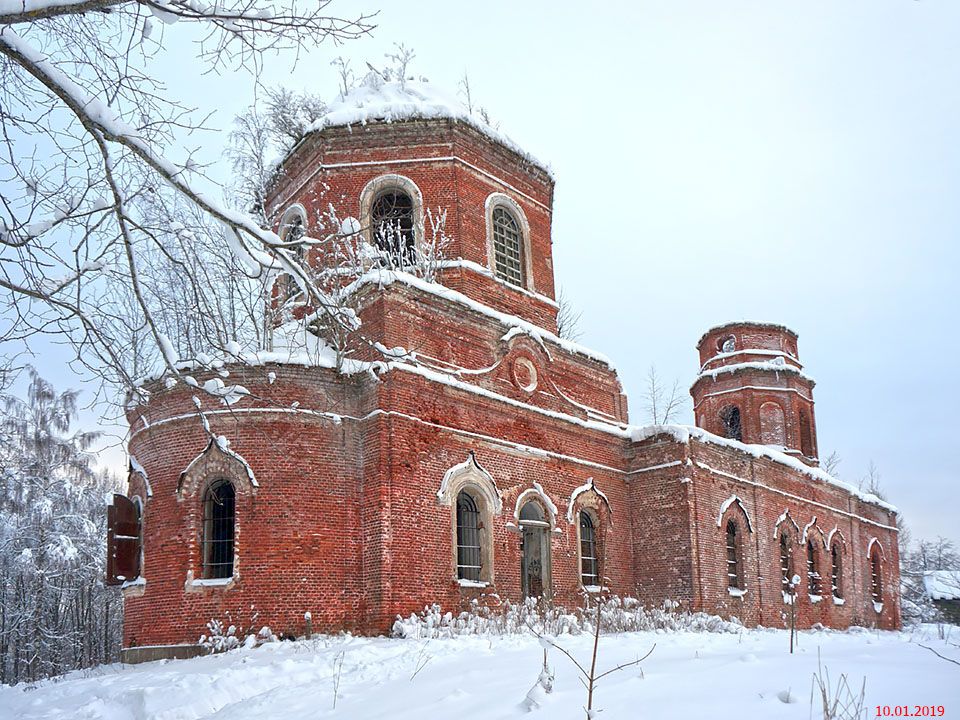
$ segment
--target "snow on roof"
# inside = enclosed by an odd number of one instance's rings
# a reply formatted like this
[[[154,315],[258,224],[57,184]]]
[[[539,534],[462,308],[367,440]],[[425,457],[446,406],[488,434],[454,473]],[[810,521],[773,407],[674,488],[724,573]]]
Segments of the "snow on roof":
[[[372,74],[367,81],[328,105],[327,112],[310,126],[307,132],[316,132],[328,127],[359,125],[380,121],[387,123],[415,119],[448,119],[465,123],[533,164],[553,178],[551,167],[528,153],[505,134],[467,107],[455,96],[425,81],[385,82]]]
[[[865,492],[850,484],[836,478],[820,468],[811,467],[793,457],[765,445],[748,444],[715,435],[701,428],[683,425],[650,425],[645,427],[630,426],[628,429],[631,440],[638,442],[661,435],[668,435],[678,442],[688,444],[692,439],[702,442],[732,448],[748,454],[756,458],[764,458],[789,467],[813,478],[842,489],[863,501],[880,507],[890,512],[898,512],[896,507],[873,494]]]
[[[923,580],[924,588],[927,595],[934,600],[960,600],[960,571],[941,570],[924,572]]]
[[[715,380],[718,375],[748,370],[773,371],[794,374],[815,385],[815,380],[796,366],[783,361],[783,356],[780,356],[780,360],[768,361],[758,361],[738,363],[721,366],[711,370],[704,370],[696,376],[694,383],[703,378],[711,378]]]
[[[781,324],[742,320],[728,322],[714,326],[705,331],[696,344],[698,350],[702,344],[709,335],[719,330],[736,327],[747,327],[759,329],[766,329],[785,332],[796,338],[798,336],[796,332],[789,328]]]

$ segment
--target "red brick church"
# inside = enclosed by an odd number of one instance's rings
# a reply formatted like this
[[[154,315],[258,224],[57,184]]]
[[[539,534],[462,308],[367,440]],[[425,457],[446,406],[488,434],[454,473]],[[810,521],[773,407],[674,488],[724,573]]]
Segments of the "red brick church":
[[[737,617],[746,624],[782,627],[794,574],[802,579],[794,594],[800,625],[900,627],[896,509],[831,477],[819,467],[812,379],[803,371],[795,332],[781,326],[740,321],[709,329],[698,341],[699,369],[691,388],[696,426],[631,426],[617,373],[605,356],[558,336],[551,231],[554,179],[542,164],[428,85],[373,87],[335,107],[285,160],[270,201],[282,212],[278,233],[294,246],[334,197],[363,246],[375,249],[368,268],[345,289],[364,338],[347,361],[337,363],[323,347],[311,356],[309,322],[300,322],[306,350],[262,352],[246,362],[211,363],[192,374],[199,385],[228,374],[250,394],[229,406],[183,382],[148,382],[149,401],[129,407],[131,467],[128,494],[111,506],[110,577],[125,586],[125,647],[193,644],[212,618],[299,635],[309,612],[315,630],[387,631],[396,617],[435,602],[454,611],[476,598],[488,603],[539,596],[570,607],[601,588],[654,605],[676,600],[682,607]],[[428,250],[433,208],[445,211],[446,247],[431,279],[403,270]],[[309,262],[322,264],[328,256],[305,242]]]

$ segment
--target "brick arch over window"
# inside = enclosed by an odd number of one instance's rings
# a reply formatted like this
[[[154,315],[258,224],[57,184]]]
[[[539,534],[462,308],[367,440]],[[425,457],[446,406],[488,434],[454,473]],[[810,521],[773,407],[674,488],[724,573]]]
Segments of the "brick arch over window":
[[[513,198],[503,193],[491,193],[485,202],[488,266],[497,278],[522,288],[535,290],[532,269],[532,258],[529,222],[521,207]]]
[[[438,502],[451,507],[451,520],[452,574],[454,579],[463,583],[479,582],[493,583],[494,552],[492,532],[493,516],[503,511],[501,495],[491,475],[479,465],[471,451],[466,461],[447,470],[437,492]]]
[[[761,444],[773,445],[781,448],[786,445],[785,415],[783,409],[778,403],[770,401],[762,404],[759,411]]]
[[[785,510],[778,519],[774,528],[774,537],[777,541],[778,558],[781,581],[781,588],[785,602],[790,602],[791,586],[793,579],[797,574],[795,556],[800,534],[800,528],[790,515],[789,510]]]
[[[360,216],[364,239],[370,246],[376,247],[389,254],[392,250],[403,254],[399,264],[406,264],[416,259],[424,241],[424,221],[422,193],[419,188],[410,178],[397,174],[381,175],[367,183],[360,195]],[[404,205],[409,199],[409,238],[396,247],[385,247],[385,237],[380,235],[374,221],[374,211],[381,213],[388,212],[388,222],[398,222],[404,230],[408,227],[404,218],[408,216]],[[392,196],[395,202],[389,201]]]
[[[255,494],[259,484],[250,465],[238,454],[230,449],[225,438],[211,438],[205,449],[191,461],[181,474],[178,482],[177,493],[178,500],[197,496],[199,488],[215,476],[230,479],[234,484],[236,491],[243,494]]]

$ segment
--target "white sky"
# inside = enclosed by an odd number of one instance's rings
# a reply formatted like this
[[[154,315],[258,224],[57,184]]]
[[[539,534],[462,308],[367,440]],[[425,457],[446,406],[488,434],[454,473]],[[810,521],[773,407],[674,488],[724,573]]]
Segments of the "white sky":
[[[952,364],[958,354],[960,175],[960,2],[929,0],[806,1],[801,3],[670,0],[614,3],[501,2],[457,3],[418,0],[414,3],[383,3],[375,36],[303,57],[294,72],[282,57],[269,69],[267,80],[335,96],[337,82],[328,61],[341,53],[359,70],[367,59],[379,65],[395,41],[416,49],[412,71],[453,91],[466,69],[475,97],[516,141],[553,166],[557,179],[553,236],[557,280],[582,313],[583,343],[609,355],[617,365],[636,421],[643,421],[641,387],[649,365],[687,388],[699,366],[694,346],[704,329],[721,322],[743,318],[784,323],[800,333],[800,358],[819,383],[815,391],[820,454],[841,453],[840,477],[856,483],[872,458],[882,472],[882,485],[916,536],[945,535],[960,543],[956,494],[959,383]],[[227,130],[234,114],[255,100],[251,81],[244,75],[198,76],[190,62],[192,49],[168,27],[168,54],[156,71],[167,79],[171,95],[214,114],[207,126]],[[220,157],[226,137],[212,132],[201,139],[210,160]],[[61,385],[71,382],[52,354],[40,364]],[[377,7],[367,3],[333,3],[340,15]],[[219,165],[212,174],[226,179],[228,169]]]

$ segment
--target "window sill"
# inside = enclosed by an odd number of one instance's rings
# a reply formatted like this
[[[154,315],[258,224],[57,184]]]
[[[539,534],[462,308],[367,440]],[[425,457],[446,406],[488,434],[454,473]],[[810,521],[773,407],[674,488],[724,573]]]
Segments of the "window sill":
[[[582,588],[585,592],[593,594],[600,593],[605,589],[603,587],[596,585],[583,585]]]
[[[144,577],[137,577],[136,579],[128,581],[124,581],[121,586],[121,593],[124,598],[139,597],[144,595],[147,581]]]
[[[812,594],[808,594],[809,599],[812,604],[814,604],[818,603],[822,601],[822,595]]]
[[[882,613],[884,605],[882,602],[873,601],[873,605],[875,612],[880,613]]]
[[[792,605],[794,596],[789,593],[785,591],[782,591],[783,602],[788,605]]]
[[[841,606],[845,604],[845,599],[840,597],[834,596],[833,597],[833,603],[834,605]]]
[[[226,578],[194,579],[188,579],[185,585],[185,592],[199,592],[206,588],[215,588],[224,590],[228,590],[235,587],[236,576]]]
[[[747,594],[747,590],[728,586],[727,589],[728,594],[732,597],[741,598]]]
[[[485,581],[477,581],[466,579],[459,579],[455,582],[461,587],[468,588],[484,588],[489,587],[490,583]]]

